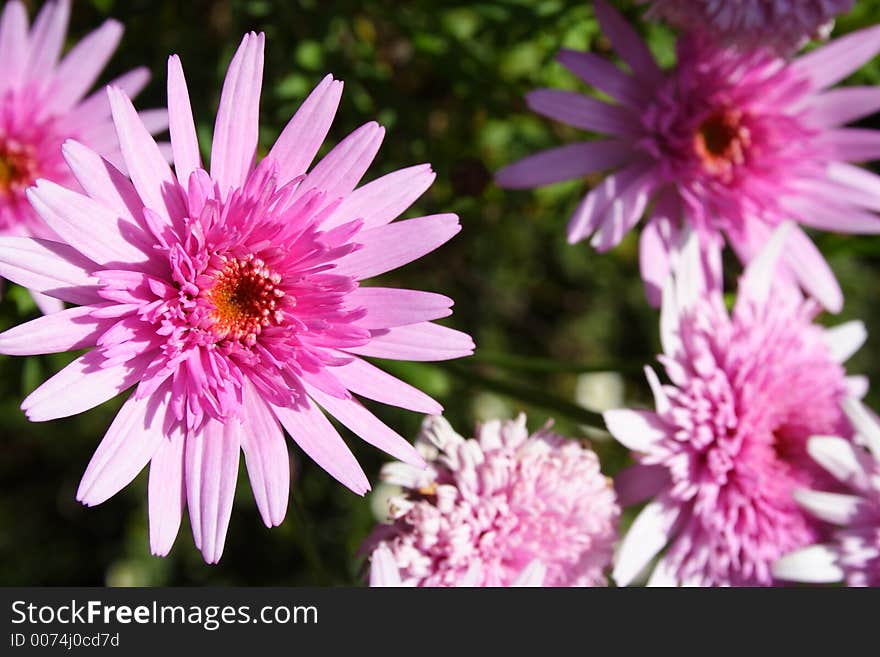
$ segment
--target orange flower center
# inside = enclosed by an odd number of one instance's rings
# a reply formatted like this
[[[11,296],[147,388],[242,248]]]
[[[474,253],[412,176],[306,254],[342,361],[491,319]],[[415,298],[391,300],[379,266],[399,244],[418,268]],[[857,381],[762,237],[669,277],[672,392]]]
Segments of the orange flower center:
[[[726,178],[732,174],[733,169],[745,162],[745,153],[751,141],[749,130],[742,122],[742,112],[733,110],[721,110],[710,115],[700,126],[694,138],[694,149],[704,168],[708,173]]]
[[[0,140],[0,194],[4,195],[22,190],[31,185],[37,177],[37,162],[32,148],[13,140]]]
[[[204,293],[214,308],[212,315],[214,322],[211,328],[218,340],[225,339],[239,340],[252,346],[263,329],[273,324],[280,324],[283,320],[280,303],[285,294],[278,286],[281,280],[280,276],[270,271],[262,260],[250,255],[244,259],[226,259],[225,265],[215,279],[214,285]]]

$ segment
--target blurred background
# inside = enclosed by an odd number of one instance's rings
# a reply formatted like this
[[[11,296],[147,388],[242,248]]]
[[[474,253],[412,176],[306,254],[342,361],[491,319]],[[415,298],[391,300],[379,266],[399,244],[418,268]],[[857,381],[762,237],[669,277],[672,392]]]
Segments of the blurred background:
[[[609,254],[599,256],[586,245],[567,246],[564,228],[572,209],[594,180],[563,183],[532,192],[504,192],[492,184],[492,171],[525,154],[580,137],[576,130],[530,115],[523,102],[524,92],[535,87],[583,88],[553,58],[560,46],[609,53],[587,0],[518,0],[470,2],[368,0],[355,2],[241,0],[217,1],[75,0],[69,42],[74,42],[109,16],[122,21],[127,32],[102,81],[140,64],[151,68],[155,78],[136,102],[140,108],[165,106],[165,58],[175,52],[182,58],[204,149],[209,143],[224,71],[244,31],[265,30],[267,41],[262,106],[262,148],[270,145],[312,87],[328,72],[345,81],[345,93],[325,150],[359,125],[374,118],[387,127],[386,141],[366,179],[415,163],[430,162],[438,174],[436,183],[408,215],[457,212],[464,231],[437,252],[383,278],[382,283],[437,291],[456,299],[455,313],[446,323],[473,335],[479,348],[474,358],[448,364],[381,364],[441,400],[454,427],[468,435],[479,420],[527,411],[533,429],[553,416],[561,433],[591,440],[609,476],[628,463],[625,451],[593,429],[593,411],[621,404],[650,404],[641,369],[658,351],[657,313],[646,305],[637,263],[637,231]],[[74,501],[79,478],[121,402],[120,398],[82,415],[43,424],[30,424],[18,408],[22,398],[74,356],[0,357],[0,585],[351,585],[363,582],[358,546],[373,526],[386,492],[377,480],[384,455],[342,430],[375,487],[365,500],[343,488],[291,445],[293,485],[288,517],[280,528],[266,529],[255,508],[243,464],[224,555],[219,565],[207,567],[193,545],[186,516],[171,555],[162,559],[149,556],[145,471],[124,491],[92,510]],[[880,237],[817,236],[817,241],[839,277],[848,303],[839,317],[822,317],[830,323],[862,317],[873,334],[848,369],[880,379]],[[26,292],[7,284],[0,307],[0,330],[38,315]],[[880,0],[858,0],[854,12],[838,21],[835,36],[867,25],[880,18]],[[638,23],[662,63],[674,62],[674,37],[665,27]],[[404,435],[413,438],[422,419],[415,414],[371,404],[377,414]],[[855,75],[849,83],[880,84],[879,59]],[[641,11],[627,0],[613,2],[637,22]],[[872,390],[867,401],[880,408],[880,392]],[[880,129],[880,116],[862,124]],[[32,16],[40,3],[26,1]],[[731,260],[730,284],[737,272]]]

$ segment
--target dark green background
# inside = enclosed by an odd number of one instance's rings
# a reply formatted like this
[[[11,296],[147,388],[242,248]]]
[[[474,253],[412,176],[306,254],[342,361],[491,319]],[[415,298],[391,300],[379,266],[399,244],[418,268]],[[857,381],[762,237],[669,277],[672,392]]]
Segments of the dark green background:
[[[638,268],[636,232],[610,254],[598,255],[585,245],[567,246],[564,228],[571,210],[592,181],[565,183],[533,192],[505,192],[492,185],[491,172],[524,154],[580,137],[577,131],[528,114],[521,97],[533,86],[579,87],[552,57],[561,46],[608,52],[608,42],[599,34],[589,2],[523,0],[500,2],[352,2],[243,0],[226,2],[76,1],[70,42],[111,16],[126,24],[126,35],[103,80],[139,64],[152,68],[155,79],[136,102],[141,108],[163,106],[166,56],[178,52],[183,62],[204,147],[208,143],[225,67],[245,30],[263,30],[267,33],[261,148],[269,146],[309,90],[329,71],[345,81],[345,92],[328,144],[333,144],[361,123],[376,118],[388,128],[385,144],[367,178],[419,162],[432,162],[439,179],[409,215],[451,211],[460,214],[463,232],[438,252],[384,278],[383,283],[433,290],[453,297],[457,303],[449,324],[473,334],[479,347],[478,356],[452,365],[388,364],[391,370],[437,397],[460,432],[469,432],[477,419],[528,410],[532,427],[555,415],[558,429],[578,437],[589,416],[576,407],[574,391],[580,371],[615,369],[624,373],[628,403],[649,404],[640,368],[658,352],[657,314],[645,304]],[[115,498],[91,510],[74,501],[78,480],[121,401],[116,400],[78,417],[31,425],[17,407],[24,396],[71,357],[0,358],[0,584],[164,584],[331,585],[361,582],[357,547],[374,523],[368,501],[354,496],[292,448],[294,480],[288,517],[280,528],[266,530],[256,513],[243,465],[225,553],[219,566],[206,566],[193,546],[186,518],[171,555],[163,560],[148,555],[145,472]],[[848,303],[840,319],[863,317],[870,330],[880,325],[879,239],[822,235],[817,239],[841,282]],[[9,285],[0,306],[0,329],[37,315],[25,292]],[[880,18],[880,0],[859,0],[854,13],[838,22],[838,35]],[[849,369],[875,377],[880,371],[880,341],[872,335]],[[663,27],[639,24],[662,62],[673,62],[673,36]],[[385,458],[381,453],[345,433],[373,483]],[[415,414],[374,406],[380,416],[405,435],[413,436],[421,420]],[[606,473],[614,474],[627,460],[624,450],[607,441],[596,440]],[[880,67],[876,60],[852,81],[880,83]],[[617,2],[635,21],[640,13],[630,2]]]

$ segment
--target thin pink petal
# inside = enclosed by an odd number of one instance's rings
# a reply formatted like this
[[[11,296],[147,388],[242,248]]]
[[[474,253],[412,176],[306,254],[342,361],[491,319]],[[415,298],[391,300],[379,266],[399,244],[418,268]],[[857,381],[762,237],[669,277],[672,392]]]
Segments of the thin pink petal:
[[[244,409],[246,421],[242,431],[241,442],[249,478],[257,506],[266,527],[278,526],[283,521],[287,511],[290,487],[290,467],[288,450],[283,433],[275,416],[253,387],[249,385],[244,392]]]
[[[641,108],[650,91],[638,83],[634,78],[618,68],[612,63],[593,53],[562,49],[557,56],[559,62],[588,85],[604,92],[616,100],[632,108]]]
[[[74,415],[90,409],[112,398],[137,383],[153,357],[152,352],[138,356],[126,362],[103,368],[105,358],[96,350],[92,350],[75,360],[40,386],[22,402],[21,407],[31,421],[38,422],[46,421]]]
[[[189,177],[193,170],[201,168],[201,160],[198,141],[186,82],[180,60],[177,55],[171,55],[168,61],[168,78],[167,87],[170,137],[174,156],[174,166],[177,179],[181,185],[188,185]]]
[[[224,422],[208,418],[199,431],[187,435],[185,450],[185,478],[190,521],[196,546],[200,549],[207,564],[217,563],[222,555],[233,504],[239,466],[241,425],[237,419],[231,419]]]
[[[576,209],[569,221],[567,237],[569,243],[573,244],[592,235],[605,217],[605,213],[611,203],[629,186],[639,178],[645,172],[645,162],[637,161],[617,172],[610,174],[583,199]]]
[[[360,396],[385,404],[407,409],[416,412],[439,415],[444,407],[420,390],[398,379],[360,358],[354,358],[350,363],[332,368],[332,374],[350,391]]]
[[[345,400],[330,396],[312,387],[308,387],[309,396],[334,418],[368,443],[382,450],[401,461],[417,467],[425,467],[425,462],[415,449],[411,443],[387,426],[368,410],[359,402],[353,399]]]
[[[370,488],[367,478],[353,454],[322,412],[306,398],[302,398],[297,409],[282,408],[272,405],[272,411],[296,443],[313,461],[341,483],[359,495],[364,495]]]
[[[631,183],[618,195],[609,202],[601,217],[599,226],[591,240],[591,245],[601,253],[609,250],[620,243],[624,237],[639,221],[646,209],[654,187],[653,172],[649,171]]]
[[[843,295],[839,285],[832,271],[821,253],[806,234],[801,229],[794,227],[788,239],[784,255],[784,259],[788,267],[794,274],[803,288],[814,297],[828,310],[834,314],[841,311],[843,304]]]
[[[77,493],[77,500],[88,506],[94,506],[107,500],[129,484],[152,458],[165,436],[164,427],[168,401],[171,387],[165,385],[146,399],[138,399],[132,394],[119,411],[89,463],[80,483]]]
[[[0,237],[0,276],[32,290],[69,302],[79,304],[101,303],[105,300],[97,294],[98,280],[90,274],[99,267],[68,245],[55,241],[21,237]]]
[[[13,0],[6,3],[0,18],[0,60],[3,66],[3,80],[0,84],[0,89],[15,87],[23,81],[28,57],[28,23],[27,12],[23,4],[17,0]]]
[[[109,328],[115,320],[109,319],[97,319],[90,316],[97,307],[88,305],[68,309],[38,318],[11,328],[0,334],[0,353],[8,355],[28,355],[56,353],[82,349],[94,346],[101,334]]]
[[[370,587],[401,587],[402,583],[398,567],[390,550],[386,545],[381,544],[372,552],[370,563],[370,575],[369,583]]]
[[[614,438],[628,448],[634,451],[646,452],[669,435],[670,429],[662,419],[653,411],[648,411],[624,409],[615,409],[603,412],[603,418],[608,430]]]
[[[538,89],[526,94],[526,103],[533,111],[547,117],[560,121],[577,128],[603,134],[624,137],[638,134],[640,127],[638,119],[625,108],[609,104],[573,91],[550,89]]]
[[[215,124],[211,156],[211,177],[218,184],[221,195],[225,197],[229,189],[241,186],[254,165],[259,133],[259,107],[263,73],[264,51],[264,34],[248,33],[243,39],[228,69],[222,91]]]
[[[597,140],[569,144],[533,154],[503,168],[496,175],[496,181],[499,186],[512,189],[530,188],[583,177],[594,172],[614,168],[626,161],[632,155],[632,146],[625,143],[613,140]]]
[[[467,356],[473,354],[474,344],[470,336],[460,331],[428,322],[397,327],[381,331],[375,331],[372,340],[365,345],[347,349],[346,351],[364,356],[401,360],[424,361],[442,361]]]
[[[821,144],[830,151],[830,156],[836,159],[852,162],[866,162],[880,159],[880,130],[875,130],[860,128],[838,128],[825,131],[816,140],[817,144]]]
[[[360,232],[357,237],[357,241],[363,244],[363,248],[339,259],[335,272],[352,276],[360,280],[388,272],[418,259],[434,250],[449,240],[461,230],[457,215],[451,214],[441,214],[410,219],[389,224]]]
[[[806,111],[804,118],[819,127],[838,127],[873,114],[880,110],[880,87],[845,87],[832,90],[812,97],[809,107]]]
[[[58,118],[64,129],[78,134],[85,130],[87,131],[98,125],[103,127],[104,123],[95,120],[99,117],[111,116],[111,109],[106,87],[102,87],[81,102],[66,115]],[[123,91],[129,98],[133,98],[139,94],[150,80],[150,70],[144,67],[140,67],[127,72],[111,81],[107,86],[115,87]],[[114,148],[118,148],[118,143],[114,134]],[[94,148],[94,144],[88,144]]]
[[[30,79],[43,79],[50,75],[58,60],[65,39],[70,13],[70,0],[51,0],[46,2],[34,22],[30,35],[26,76]]]
[[[327,135],[334,119],[340,100],[344,83],[333,79],[332,75],[327,75],[315,88],[302,104],[286,126],[268,154],[278,162],[280,170],[279,184],[283,184],[305,173],[312,162]]]
[[[636,518],[626,535],[615,558],[614,579],[618,586],[627,586],[650,561],[667,543],[679,516],[679,506],[662,496],[647,505]]]
[[[355,219],[360,219],[366,229],[372,228],[388,224],[409,208],[432,184],[436,175],[427,163],[392,172],[372,181],[348,194],[323,224],[321,228],[328,229]]]
[[[347,302],[351,308],[363,307],[367,314],[357,322],[360,327],[371,329],[381,329],[435,320],[451,315],[453,302],[450,298],[434,293],[394,288],[372,287],[361,287],[348,294]]]
[[[636,464],[626,468],[618,473],[614,478],[614,486],[618,496],[618,501],[621,506],[628,506],[640,503],[654,497],[671,482],[668,469],[664,466],[658,465],[650,465]]]
[[[819,89],[832,86],[854,72],[880,52],[880,26],[873,26],[844,36],[797,59],[792,66],[808,78],[812,88]]]
[[[78,42],[59,64],[53,77],[53,92],[50,98],[52,109],[59,112],[67,111],[88,92],[95,82],[119,44],[123,31],[123,26],[115,20],[107,20],[97,29]]]
[[[619,12],[614,9],[604,0],[595,0],[594,9],[602,34],[610,40],[613,47],[620,56],[630,67],[637,76],[650,79],[659,77],[661,72],[653,56],[644,41]]]
[[[186,496],[184,472],[184,460],[185,438],[182,424],[176,422],[169,435],[164,436],[156,449],[150,462],[148,488],[149,526],[151,553],[158,556],[166,556],[173,545],[180,527]]]

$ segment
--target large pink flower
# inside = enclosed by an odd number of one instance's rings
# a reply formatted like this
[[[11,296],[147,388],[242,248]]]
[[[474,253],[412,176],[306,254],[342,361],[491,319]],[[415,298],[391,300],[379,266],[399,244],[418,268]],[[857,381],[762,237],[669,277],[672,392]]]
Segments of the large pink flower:
[[[68,140],[62,152],[86,194],[43,180],[28,192],[31,203],[62,241],[8,237],[0,240],[0,273],[19,283],[81,306],[29,322],[0,335],[0,353],[32,354],[92,348],[32,393],[21,406],[32,421],[45,421],[86,411],[137,384],[98,448],[79,486],[78,500],[93,506],[114,495],[150,462],[149,499],[151,546],[156,555],[169,552],[187,502],[195,542],[209,563],[221,557],[237,478],[239,452],[243,450],[257,505],[267,526],[280,524],[286,512],[289,486],[288,456],[281,425],[322,468],[360,495],[370,488],[367,478],[321,408],[368,442],[412,464],[423,463],[411,445],[365,409],[351,393],[420,412],[439,413],[442,407],[425,395],[368,364],[361,356],[416,360],[448,359],[471,354],[473,343],[467,335],[430,322],[450,314],[451,299],[432,293],[358,285],[360,280],[394,269],[435,249],[460,231],[456,215],[444,214],[390,223],[429,187],[435,177],[428,164],[397,171],[355,189],[376,154],[385,131],[375,123],[367,123],[343,140],[306,174],[332,123],[343,86],[328,75],[303,103],[268,154],[255,167],[264,43],[263,34],[245,36],[227,72],[215,125],[209,173],[203,169],[183,71],[176,55],[169,58],[168,91],[173,173],[122,89],[108,89],[113,118],[130,179],[86,146]]]
[[[651,5],[647,17],[660,18],[676,27],[690,31],[707,31],[715,38],[744,49],[760,47],[770,47],[784,55],[798,48],[811,38],[824,36],[831,29],[835,17],[851,10],[855,0],[638,0]]]
[[[70,187],[79,188],[62,158],[61,145],[66,138],[75,138],[115,163],[120,163],[119,149],[110,114],[110,107],[103,89],[84,99],[119,43],[123,29],[118,22],[109,20],[82,40],[59,62],[59,57],[65,38],[70,10],[70,0],[48,1],[29,30],[25,6],[17,0],[5,4],[0,23],[0,235],[25,235],[52,238],[53,233],[31,208],[24,191],[40,177]],[[112,82],[133,97],[146,85],[150,75],[145,68],[138,68]],[[163,110],[141,112],[141,118],[152,133],[167,128],[167,113]],[[59,311],[64,305],[56,299],[34,294],[35,299],[45,312]]]
[[[498,183],[511,188],[532,187],[615,169],[583,199],[569,222],[568,239],[573,243],[592,236],[591,244],[601,252],[612,248],[647,214],[641,238],[641,269],[651,303],[657,304],[669,269],[669,249],[685,223],[697,231],[704,249],[719,251],[725,237],[744,263],[750,261],[777,224],[789,218],[809,227],[842,232],[880,233],[880,177],[851,163],[880,158],[880,131],[841,127],[880,108],[880,88],[855,87],[826,91],[880,51],[880,26],[851,34],[789,63],[763,51],[744,54],[720,48],[701,35],[682,37],[678,47],[678,66],[663,72],[639,37],[603,0],[596,0],[596,11],[603,31],[631,70],[629,74],[591,53],[562,51],[558,59],[581,79],[615,100],[614,104],[572,92],[547,89],[533,91],[527,98],[530,107],[541,114],[608,137],[566,145],[527,157],[497,173]],[[789,272],[830,311],[840,310],[843,296],[831,271],[812,241],[799,228],[791,232],[784,259]]]
[[[428,463],[427,470],[396,462],[385,466],[381,474],[386,481],[403,487],[403,493],[390,501],[393,523],[378,526],[364,546],[372,555],[371,586],[597,586],[606,585],[605,569],[610,565],[620,512],[611,483],[601,472],[595,452],[544,428],[530,436],[524,415],[513,421],[490,421],[481,426],[475,439],[464,439],[442,418],[428,418],[415,445]]]
[[[777,263],[792,224],[785,223],[774,234],[764,250],[745,270],[733,310],[729,315],[720,289],[706,284],[696,239],[691,234],[664,293],[661,319],[662,363],[672,385],[662,385],[652,370],[645,369],[655,397],[656,411],[614,410],[604,414],[611,435],[635,452],[638,462],[615,480],[623,504],[653,498],[634,521],[617,555],[614,577],[619,585],[628,585],[664,546],[669,546],[652,573],[651,584],[726,585],[768,585],[774,583],[770,567],[779,556],[817,541],[821,525],[798,506],[792,491],[828,479],[805,451],[811,435],[831,433],[849,437],[852,430],[839,405],[846,396],[864,393],[864,380],[848,379],[841,364],[865,341],[865,328],[857,321],[828,330],[812,322],[820,307],[812,300],[804,300],[796,287],[778,284]]]
[[[880,586],[880,420],[859,402],[847,399],[844,408],[857,431],[855,442],[834,436],[815,436],[808,443],[809,454],[844,488],[843,492],[808,490],[795,491],[796,498],[802,506],[819,519],[836,527],[828,542],[803,548],[783,557],[774,564],[773,573],[779,579],[816,583],[845,581],[849,586]]]

